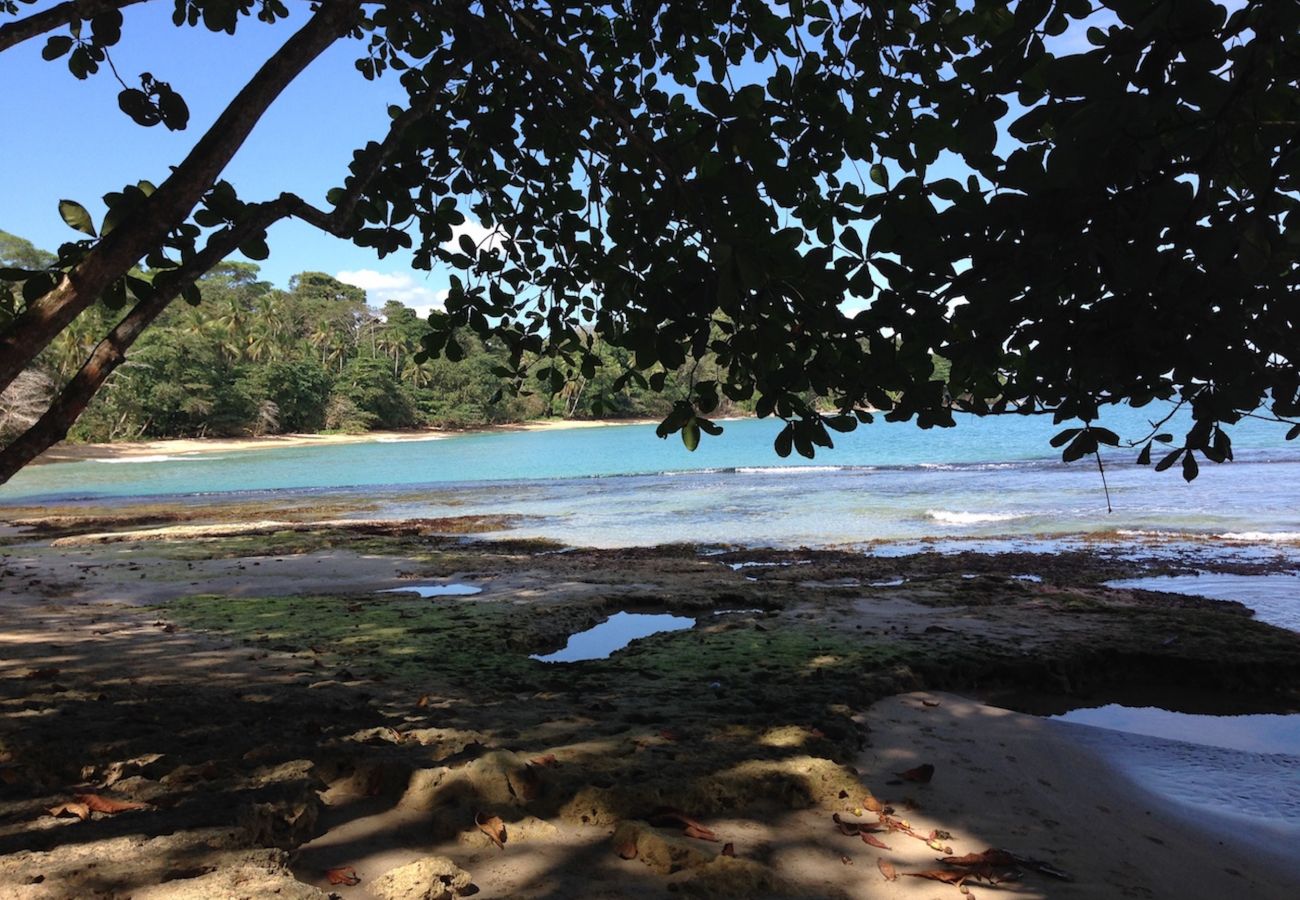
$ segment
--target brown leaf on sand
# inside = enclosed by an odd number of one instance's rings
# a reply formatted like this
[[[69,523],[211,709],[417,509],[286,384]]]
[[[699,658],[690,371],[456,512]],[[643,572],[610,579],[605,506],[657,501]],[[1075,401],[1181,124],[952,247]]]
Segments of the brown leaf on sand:
[[[712,842],[719,842],[720,840],[714,832],[706,827],[696,824],[689,824],[684,828],[683,834],[687,837]]]
[[[964,867],[989,866],[1015,866],[1018,862],[1017,857],[1005,850],[992,848],[978,853],[970,853],[960,856],[947,856],[939,860],[949,865]]]
[[[67,816],[74,816],[80,820],[85,821],[90,815],[90,810],[84,803],[62,803],[48,809],[49,815],[57,818]]]
[[[342,866],[325,870],[325,876],[330,885],[336,885],[353,886],[359,884],[361,880],[352,866]]]
[[[555,754],[547,754],[545,755],[531,758],[529,761],[531,765],[542,767],[551,767],[559,764]]]
[[[860,835],[863,842],[871,846],[880,849],[888,850],[892,849],[869,833],[864,832]]]
[[[877,857],[877,866],[883,878],[888,882],[893,882],[897,880],[898,876],[897,872],[892,863],[882,857]]]
[[[119,800],[94,794],[79,794],[74,796],[77,802],[85,805],[90,811],[110,815],[123,812],[148,808],[148,804],[140,802]]]
[[[935,772],[935,767],[931,764],[927,763],[902,772],[896,773],[898,777],[905,781],[917,783],[929,783]]]
[[[936,700],[928,699],[924,699],[921,701],[924,707],[933,708],[941,706],[940,701]]]
[[[723,847],[721,851],[721,856],[735,857],[735,850],[734,843],[728,842]]]
[[[652,825],[659,827],[681,827],[685,836],[718,843],[719,839],[713,831],[695,819],[681,811],[670,807],[660,807],[646,819]]]
[[[864,798],[862,806],[869,811],[879,813],[884,809],[884,805],[876,798],[872,795],[868,795]]]
[[[853,860],[849,857],[845,855],[841,855],[841,862],[843,865],[850,866],[854,865]]]
[[[848,836],[856,836],[865,833],[878,833],[884,829],[875,823],[855,822],[846,821],[836,812],[832,817],[834,822],[841,834]]]
[[[415,704],[419,708],[428,708],[430,701],[430,694],[422,694]]]
[[[959,870],[927,870],[929,871],[904,873],[909,877],[913,877],[933,880],[945,883],[958,885],[966,879],[971,873]]]
[[[60,674],[61,670],[55,667],[41,667],[27,672],[23,677],[28,680],[46,680],[55,678]]]
[[[499,816],[484,817],[480,814],[475,814],[475,823],[481,832],[485,834],[499,849],[503,849],[507,837],[505,824]]]

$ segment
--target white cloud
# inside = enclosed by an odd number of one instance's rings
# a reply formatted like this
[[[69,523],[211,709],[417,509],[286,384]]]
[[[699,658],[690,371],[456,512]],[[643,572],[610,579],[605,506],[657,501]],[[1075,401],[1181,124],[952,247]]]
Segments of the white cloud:
[[[441,309],[448,293],[446,289],[436,290],[419,282],[410,273],[394,272],[385,273],[369,269],[339,272],[334,276],[341,282],[359,287],[366,291],[368,304],[379,308],[390,299],[414,309],[422,318],[434,309]]]

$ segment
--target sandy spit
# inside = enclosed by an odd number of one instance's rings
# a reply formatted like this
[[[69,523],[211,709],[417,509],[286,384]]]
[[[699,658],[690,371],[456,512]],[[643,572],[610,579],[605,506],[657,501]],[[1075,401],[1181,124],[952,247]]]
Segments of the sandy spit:
[[[521,431],[548,431],[639,424],[657,424],[656,419],[603,420],[547,419],[515,424],[508,424],[461,431],[429,428],[394,431],[375,431],[357,434],[289,434],[242,438],[196,438],[114,443],[60,443],[38,458],[35,464],[110,459],[129,459],[150,456],[182,456],[198,454],[227,453],[257,450],[366,443],[413,442],[437,440],[464,434]]]

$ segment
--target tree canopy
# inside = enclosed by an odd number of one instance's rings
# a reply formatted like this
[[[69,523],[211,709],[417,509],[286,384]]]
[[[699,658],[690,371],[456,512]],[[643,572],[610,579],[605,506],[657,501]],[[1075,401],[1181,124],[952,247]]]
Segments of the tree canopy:
[[[458,361],[475,335],[506,348],[497,374],[507,386],[553,389],[612,364],[596,346],[620,349],[618,380],[663,389],[670,371],[712,354],[708,377],[685,378],[660,430],[695,446],[724,397],[786,420],[775,449],[807,455],[872,416],[950,426],[955,414],[1045,413],[1082,423],[1056,437],[1068,460],[1121,440],[1093,423],[1106,404],[1166,401],[1192,409],[1188,433],[1138,435],[1139,462],[1151,461],[1151,439],[1167,444],[1156,468],[1231,458],[1227,427],[1247,414],[1275,418],[1300,435],[1300,381],[1296,294],[1300,257],[1300,2],[1247,0],[1230,11],[1212,0],[947,0],[626,2],[565,4],[540,0],[330,0],[295,18],[280,0],[152,0],[174,6],[175,25],[235,35],[250,16],[297,27],[165,178],[110,192],[101,224],[73,200],[59,204],[64,220],[80,233],[48,267],[10,266],[0,276],[19,285],[0,325],[0,388],[7,387],[58,334],[97,302],[120,316],[41,419],[0,453],[1,480],[64,434],[134,341],[176,296],[199,303],[194,280],[233,252],[264,259],[266,227],[290,215],[383,255],[409,247],[418,267],[454,270],[445,310],[431,315],[423,354]],[[359,77],[397,79],[407,98],[322,197],[242,197],[221,173],[272,102],[329,45],[354,43]],[[85,79],[109,59],[135,0],[70,0],[31,11],[37,0],[0,0],[0,49],[43,38],[45,57]],[[179,90],[150,75],[119,93],[121,111],[142,126],[186,129],[190,114]],[[470,216],[488,230],[483,240],[452,234]]]

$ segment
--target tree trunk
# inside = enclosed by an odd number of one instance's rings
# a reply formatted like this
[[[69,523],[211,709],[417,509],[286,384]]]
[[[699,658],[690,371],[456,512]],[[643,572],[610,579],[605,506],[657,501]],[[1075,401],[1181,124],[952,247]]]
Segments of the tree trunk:
[[[184,222],[224,169],[271,103],[309,64],[345,32],[359,6],[359,0],[340,0],[326,4],[275,53],[245,86],[178,167],[138,211],[99,242],[82,261],[50,292],[28,305],[0,336],[0,392],[66,327],[113,283],[125,275],[146,253],[162,245],[169,232]]]
[[[65,438],[69,429],[113,371],[124,361],[127,349],[183,289],[235,250],[242,242],[287,215],[288,201],[283,199],[253,207],[245,221],[215,234],[201,252],[185,265],[171,273],[148,299],[140,301],[94,349],[87,360],[37,422],[0,452],[0,485],[6,482],[21,468],[52,446]]]

